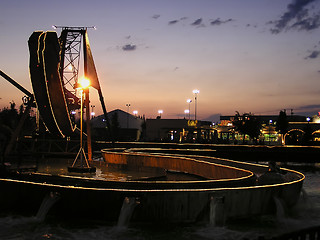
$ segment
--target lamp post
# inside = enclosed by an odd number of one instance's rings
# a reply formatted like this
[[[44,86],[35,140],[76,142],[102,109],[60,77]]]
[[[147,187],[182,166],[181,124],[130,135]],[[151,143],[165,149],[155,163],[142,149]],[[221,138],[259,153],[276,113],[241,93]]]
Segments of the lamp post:
[[[270,119],[269,122],[269,145],[271,145],[271,125],[273,121]]]
[[[161,115],[163,112],[163,110],[158,110],[158,112],[161,119]]]
[[[190,107],[192,100],[191,99],[187,99],[187,103],[189,103],[189,121],[190,119]]]
[[[131,105],[129,102],[127,105],[126,103],[127,109],[128,114],[129,113],[129,109]]]
[[[134,110],[133,113],[135,116],[136,117],[137,117],[138,111],[136,110]]]
[[[193,92],[195,96],[195,120],[197,120],[197,95],[198,95],[200,91],[198,89],[194,89],[196,90],[193,90]]]
[[[188,113],[190,116],[190,112],[188,109],[184,110],[185,116],[185,119]],[[190,117],[189,118],[190,120]]]
[[[95,112],[94,111],[95,105],[91,105],[91,117],[93,118],[95,116]]]
[[[127,130],[129,127],[129,111],[131,104],[129,103],[126,104],[127,108],[127,114],[128,112],[127,117]]]
[[[80,148],[73,163],[71,167],[67,169],[71,172],[95,172],[97,168],[93,167],[90,167],[83,146],[83,119],[84,101],[84,97],[88,91],[89,85],[90,87],[90,82],[88,79],[84,78],[83,79],[77,82],[75,88],[79,89],[80,91],[81,102],[80,109]],[[75,167],[75,165],[77,161],[79,156],[80,156],[80,167]],[[88,105],[86,109],[87,117],[89,112],[90,111]],[[86,99],[86,104],[88,104],[89,100],[89,99]],[[86,121],[89,121],[88,117]],[[88,93],[86,97],[87,98],[88,97]]]

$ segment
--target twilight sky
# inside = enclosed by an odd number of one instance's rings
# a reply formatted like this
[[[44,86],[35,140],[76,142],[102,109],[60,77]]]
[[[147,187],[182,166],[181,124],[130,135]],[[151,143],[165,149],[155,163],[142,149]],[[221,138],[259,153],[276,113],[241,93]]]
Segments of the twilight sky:
[[[199,89],[197,119],[212,120],[216,114],[233,115],[237,112],[251,112],[257,115],[264,114],[278,114],[281,109],[293,109],[296,114],[308,113],[315,114],[320,110],[320,0],[156,0],[94,0],[88,1],[2,0],[0,11],[0,69],[32,92],[28,69],[29,57],[27,41],[34,30],[53,30],[51,25],[66,26],[96,26],[98,30],[88,30],[92,50],[100,82],[108,111],[118,109],[127,110],[126,104],[131,103],[130,112],[135,110],[149,118],[155,118],[159,109],[163,110],[162,118],[182,118],[188,106],[187,99],[194,98],[192,90]],[[20,106],[23,94],[1,78],[0,83],[0,108],[9,106],[9,102],[13,100]],[[91,89],[91,99],[98,114],[102,113],[96,90]],[[192,116],[194,113],[194,99],[191,105]]]

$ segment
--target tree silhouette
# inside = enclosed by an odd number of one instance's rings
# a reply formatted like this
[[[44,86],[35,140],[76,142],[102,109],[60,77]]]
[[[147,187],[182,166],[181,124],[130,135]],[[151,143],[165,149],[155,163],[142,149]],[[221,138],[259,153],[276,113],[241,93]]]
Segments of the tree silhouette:
[[[282,144],[283,142],[283,136],[287,133],[289,125],[289,124],[286,113],[285,111],[280,111],[277,122],[276,123],[276,131],[278,131],[281,135],[282,142],[281,140]]]
[[[286,113],[285,111],[280,111],[277,122],[276,123],[276,129],[279,133],[284,134],[288,131],[288,127],[289,125]]]
[[[241,116],[239,112],[237,110],[233,121],[233,125],[234,125],[237,131],[244,135],[243,142],[245,139],[245,135],[247,135],[254,141],[256,141],[259,137],[261,132],[261,128],[262,126],[260,120],[251,113],[245,113]]]

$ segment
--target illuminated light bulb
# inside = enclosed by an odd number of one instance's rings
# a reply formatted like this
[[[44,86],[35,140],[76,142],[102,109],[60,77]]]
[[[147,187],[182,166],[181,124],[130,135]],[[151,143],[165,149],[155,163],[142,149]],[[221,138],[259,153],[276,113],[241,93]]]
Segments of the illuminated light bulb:
[[[89,79],[83,78],[80,80],[78,81],[80,82],[78,82],[80,86],[79,87],[83,89],[85,89],[89,87],[90,86],[90,82]]]

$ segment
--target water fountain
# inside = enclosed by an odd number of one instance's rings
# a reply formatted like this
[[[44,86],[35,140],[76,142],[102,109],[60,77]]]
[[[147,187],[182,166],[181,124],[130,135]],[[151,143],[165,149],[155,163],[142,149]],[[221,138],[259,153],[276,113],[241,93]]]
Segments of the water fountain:
[[[2,193],[0,200],[0,211],[13,211],[34,215],[43,220],[48,213],[60,217],[80,217],[88,219],[97,219],[117,222],[119,227],[126,226],[129,221],[142,222],[175,223],[205,221],[215,226],[225,224],[227,220],[273,213],[277,212],[274,199],[278,199],[289,208],[295,205],[299,197],[305,175],[292,170],[283,169],[277,174],[281,177],[281,181],[270,183],[262,183],[261,178],[268,170],[267,166],[247,163],[199,155],[183,155],[179,149],[166,150],[146,148],[126,149],[106,149],[100,150],[104,161],[93,161],[91,148],[90,127],[88,127],[87,138],[87,153],[90,164],[85,167],[98,171],[67,171],[68,161],[65,162],[62,172],[34,170],[21,171],[3,166],[0,176],[0,189]],[[41,115],[49,131],[63,137],[76,131],[76,127],[70,119],[70,111],[77,107],[75,103],[79,100],[73,92],[67,89],[63,83],[65,67],[77,65],[72,61],[66,65],[63,64],[65,51],[71,47],[66,47],[68,36],[77,39],[80,35],[84,40],[85,64],[85,74],[90,75],[99,94],[103,110],[106,117],[106,112],[100,87],[97,77],[87,36],[87,28],[70,28],[64,27],[59,42],[55,33],[34,32],[29,40],[30,58],[30,72],[34,93],[27,92],[30,99],[28,107],[32,106],[34,97]],[[97,174],[113,168],[148,173],[142,177],[119,179],[111,179],[102,175],[97,179]],[[86,157],[83,149],[81,137],[80,153]],[[61,57],[59,65],[55,57]],[[41,47],[47,51],[37,51]],[[86,117],[88,126],[90,118]],[[85,104],[90,103],[86,98]]]

